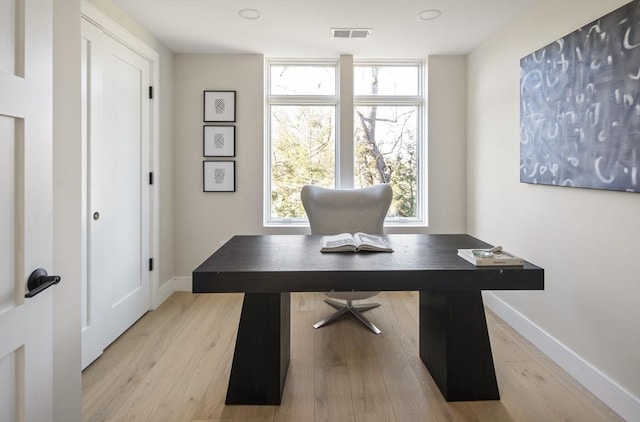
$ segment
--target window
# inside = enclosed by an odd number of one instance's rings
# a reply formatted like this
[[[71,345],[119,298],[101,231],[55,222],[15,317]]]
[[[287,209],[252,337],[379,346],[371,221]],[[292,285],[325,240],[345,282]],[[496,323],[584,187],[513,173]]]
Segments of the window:
[[[410,64],[360,63],[356,62],[354,69],[354,139],[355,146],[354,187],[365,187],[380,183],[390,183],[394,192],[394,198],[387,219],[398,221],[416,221],[422,218],[419,190],[420,186],[420,162],[419,157],[422,150],[422,123],[421,65],[414,63]]]
[[[270,224],[306,224],[306,219],[299,197],[300,188],[307,183],[328,187],[365,187],[380,183],[390,183],[394,191],[394,199],[387,218],[388,223],[419,223],[424,222],[422,184],[423,125],[422,62],[346,62],[354,68],[351,74],[343,75],[339,81],[339,61],[271,61],[267,62],[266,130],[265,157],[265,223]],[[352,116],[339,108],[341,103],[352,107],[353,126],[339,123],[339,116]],[[349,88],[349,98],[339,98],[340,84]]]
[[[267,208],[267,221],[300,221],[305,215],[300,199],[299,191],[306,182],[328,187],[335,187],[336,127],[336,118],[338,102],[337,91],[337,61],[332,62],[296,63],[270,62],[268,66],[269,76],[267,107],[268,112],[267,172],[268,187]]]

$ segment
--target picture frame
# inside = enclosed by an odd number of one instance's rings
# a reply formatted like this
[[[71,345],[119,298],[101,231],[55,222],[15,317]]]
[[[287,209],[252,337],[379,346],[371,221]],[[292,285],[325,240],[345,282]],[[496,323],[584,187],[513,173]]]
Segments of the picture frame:
[[[235,161],[217,161],[205,160],[203,163],[203,192],[235,192]]]
[[[204,122],[235,122],[236,100],[236,91],[222,91],[204,90],[204,114],[203,118]]]
[[[205,125],[203,128],[203,155],[206,157],[235,157],[235,126],[221,126]]]

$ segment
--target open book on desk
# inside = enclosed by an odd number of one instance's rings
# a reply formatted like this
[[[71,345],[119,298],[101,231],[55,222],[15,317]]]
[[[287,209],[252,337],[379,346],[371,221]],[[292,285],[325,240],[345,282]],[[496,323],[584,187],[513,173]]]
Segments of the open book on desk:
[[[342,233],[337,235],[323,236],[321,240],[321,252],[351,252],[366,251],[389,252],[394,252],[383,235],[376,235],[358,232],[354,234],[346,233]]]

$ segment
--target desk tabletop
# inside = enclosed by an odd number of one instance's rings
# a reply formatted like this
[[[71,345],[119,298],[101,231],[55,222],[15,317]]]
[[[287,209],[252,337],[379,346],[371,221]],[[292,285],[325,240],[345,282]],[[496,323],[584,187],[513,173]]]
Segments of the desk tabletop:
[[[386,236],[394,251],[390,253],[370,252],[319,253],[321,235],[271,235],[235,236],[226,243],[193,271],[193,293],[233,292],[258,293],[368,290],[379,291],[462,290],[544,290],[544,269],[525,261],[524,266],[508,267],[477,267],[457,256],[457,249],[487,248],[492,246],[466,234],[394,234]]]

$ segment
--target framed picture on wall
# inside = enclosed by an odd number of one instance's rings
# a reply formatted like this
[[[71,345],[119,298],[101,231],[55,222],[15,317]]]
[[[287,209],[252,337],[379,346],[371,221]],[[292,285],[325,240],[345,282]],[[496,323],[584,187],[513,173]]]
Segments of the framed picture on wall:
[[[206,90],[204,93],[204,122],[235,122],[235,103],[236,91],[216,91]]]
[[[640,146],[640,109],[637,102],[640,97],[639,69],[640,57],[640,1],[634,0],[522,58],[520,62],[520,182],[556,186],[610,190],[626,192],[640,192],[638,169]]]
[[[203,155],[206,157],[231,157],[235,156],[235,126],[215,126],[207,125],[203,127]]]
[[[203,161],[203,192],[235,192],[235,161]]]

